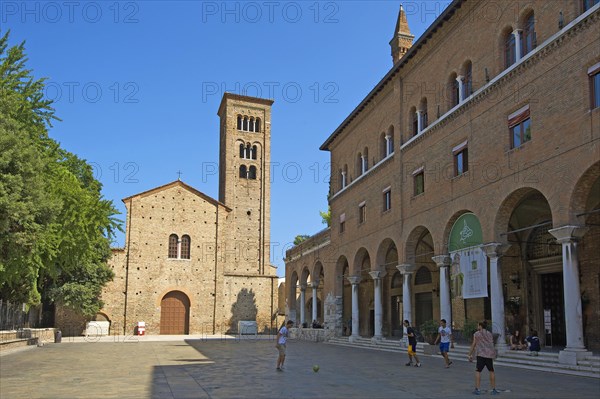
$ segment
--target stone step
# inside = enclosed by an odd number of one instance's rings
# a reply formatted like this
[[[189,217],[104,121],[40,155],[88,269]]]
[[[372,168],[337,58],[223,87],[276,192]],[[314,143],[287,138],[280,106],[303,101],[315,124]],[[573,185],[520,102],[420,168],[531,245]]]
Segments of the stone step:
[[[538,356],[529,356],[527,352],[507,351],[496,359],[495,364],[513,367],[535,370],[588,377],[600,378],[600,357],[594,356],[582,361],[577,365],[562,364],[558,362],[558,353],[548,352],[540,352]],[[342,346],[384,351],[391,352],[406,352],[406,348],[402,347],[400,341],[385,340],[377,341],[373,341],[367,338],[357,338],[351,343],[347,337],[333,337],[326,343]],[[467,357],[470,347],[463,345],[455,345],[455,348],[451,350],[454,359],[461,361],[467,361]],[[418,342],[417,347],[418,352],[422,352],[425,344]],[[438,353],[432,356],[440,356]]]

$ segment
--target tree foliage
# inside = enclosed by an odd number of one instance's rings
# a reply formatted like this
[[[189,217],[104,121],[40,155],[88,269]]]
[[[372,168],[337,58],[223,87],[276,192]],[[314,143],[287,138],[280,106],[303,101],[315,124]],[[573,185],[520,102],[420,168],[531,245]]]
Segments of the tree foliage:
[[[307,240],[307,239],[311,237],[308,235],[297,235],[294,240],[293,243],[294,245],[298,245]]]
[[[319,211],[319,213],[322,219],[322,223],[327,225],[329,228],[331,225],[331,209],[329,206],[327,212]]]
[[[115,217],[117,211],[111,201],[101,198],[101,183],[94,178],[91,166],[85,161],[65,150],[47,135],[55,116],[52,102],[44,98],[44,79],[35,79],[31,70],[26,69],[24,43],[8,48],[8,32],[0,38],[0,251],[0,298],[32,304],[39,304],[43,293],[46,297],[89,315],[96,313],[101,308],[100,293],[103,285],[112,278],[112,271],[105,265],[110,253],[110,241],[121,224]]]

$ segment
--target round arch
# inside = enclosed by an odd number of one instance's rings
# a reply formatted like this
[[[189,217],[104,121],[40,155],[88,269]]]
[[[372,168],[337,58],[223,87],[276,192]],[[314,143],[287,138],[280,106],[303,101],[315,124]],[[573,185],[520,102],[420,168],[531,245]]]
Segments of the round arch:
[[[177,290],[169,292],[162,297],[161,302],[160,331],[160,335],[189,335],[190,299],[184,292]]]

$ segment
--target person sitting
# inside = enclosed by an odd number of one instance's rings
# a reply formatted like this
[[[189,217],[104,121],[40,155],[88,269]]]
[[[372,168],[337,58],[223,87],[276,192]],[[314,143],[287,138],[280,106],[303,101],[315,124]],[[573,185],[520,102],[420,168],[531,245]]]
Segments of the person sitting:
[[[523,350],[527,349],[527,345],[524,341],[522,335],[521,335],[519,330],[518,329],[513,332],[513,333],[510,338],[510,349],[513,350]]]
[[[312,327],[313,329],[317,329],[321,328],[321,327],[317,320],[315,318],[312,323]]]
[[[538,334],[536,330],[532,330],[531,335],[526,338],[529,348],[529,355],[532,356],[538,356],[540,349],[541,349]]]

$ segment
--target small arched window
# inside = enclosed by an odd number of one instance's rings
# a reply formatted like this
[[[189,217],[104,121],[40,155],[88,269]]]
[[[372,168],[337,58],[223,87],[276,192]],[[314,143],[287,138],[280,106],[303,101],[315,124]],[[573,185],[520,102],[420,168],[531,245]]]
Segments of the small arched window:
[[[358,176],[362,175],[363,171],[363,157],[362,153],[359,152],[357,156],[356,167],[357,174]]]
[[[248,118],[246,115],[243,119],[243,126],[242,130],[244,131],[248,131]]]
[[[362,160],[362,173],[366,173],[366,172],[368,169],[368,149],[366,146],[364,149]]]
[[[521,48],[522,56],[524,56],[533,50],[536,46],[535,20],[533,11],[524,20],[522,36],[521,40],[522,42]]]
[[[457,80],[457,73],[452,73],[449,78],[448,83],[448,93],[449,105],[450,109],[454,107],[459,104],[459,94],[460,96],[459,87],[459,83]]]
[[[427,267],[423,266],[418,269],[418,270],[415,276],[415,285],[419,285],[428,284],[432,283],[432,278],[431,273]]]
[[[255,145],[253,146],[252,147],[251,154],[251,158],[254,160],[258,159],[257,158],[257,146]]]
[[[237,117],[237,128],[238,130],[242,130],[242,117],[243,116],[239,115]]]
[[[412,107],[410,110],[409,115],[411,125],[410,128],[410,132],[412,133],[412,137],[418,135],[419,131],[418,130],[418,115],[416,109],[416,107]]]
[[[504,56],[504,67],[507,68],[514,64],[516,61],[516,42],[515,37],[512,31],[512,28],[507,28],[504,35],[503,41],[504,49],[503,48]]]
[[[385,132],[384,132],[380,134],[379,143],[381,159],[385,159],[389,154],[388,153],[388,145],[387,140],[388,140]]]
[[[241,159],[245,159],[246,158],[245,147],[245,146],[242,142],[240,145],[240,157]]]
[[[247,178],[247,169],[246,165],[241,165],[239,169],[239,177],[244,179]]]
[[[168,254],[168,258],[175,258],[176,260],[178,253],[178,236],[175,234],[171,234],[169,237]]]
[[[249,123],[249,130],[250,132],[254,132],[255,121],[254,117],[251,117]]]
[[[256,121],[255,131],[257,132],[261,132],[261,119],[259,118],[257,118]]]
[[[467,61],[464,66],[464,94],[463,92],[464,99],[468,98],[473,92],[473,84],[472,69],[472,65],[471,61]]]
[[[255,166],[250,166],[248,174],[248,178],[254,180],[257,178],[257,170]]]
[[[182,236],[181,245],[181,259],[190,259],[190,255],[191,241],[190,237],[188,235],[184,235]]]

